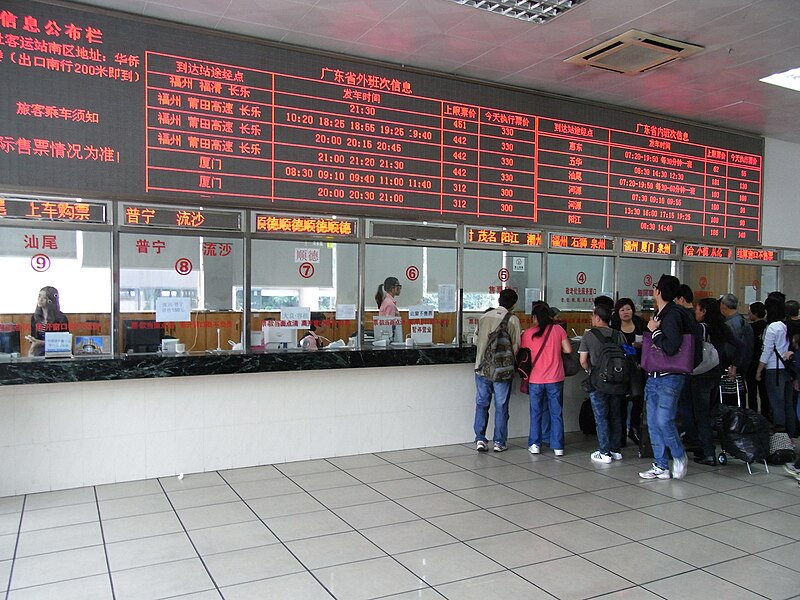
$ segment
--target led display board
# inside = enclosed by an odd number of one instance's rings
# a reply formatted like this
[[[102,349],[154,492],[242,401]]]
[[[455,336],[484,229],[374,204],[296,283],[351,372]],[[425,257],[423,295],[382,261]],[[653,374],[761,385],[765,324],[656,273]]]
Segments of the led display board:
[[[283,48],[195,30],[31,0],[0,0],[0,78],[4,84],[0,109],[0,185],[12,189],[53,190],[75,194],[104,193],[128,200],[147,198],[207,205],[337,213],[514,226],[612,231],[658,238],[760,243],[763,138],[552,97]]]

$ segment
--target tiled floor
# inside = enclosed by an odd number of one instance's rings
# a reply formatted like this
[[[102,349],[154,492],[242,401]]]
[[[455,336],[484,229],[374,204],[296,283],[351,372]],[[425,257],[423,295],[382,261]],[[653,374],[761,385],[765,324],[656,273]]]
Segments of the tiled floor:
[[[505,453],[476,454],[471,445],[455,445],[250,468],[13,497],[0,498],[0,595],[9,600],[48,599],[148,599],[152,598],[294,600],[439,599],[470,600],[496,597],[519,599],[701,599],[800,598],[800,486],[778,466],[767,475],[762,465],[750,476],[742,462],[734,460],[725,468],[691,466],[684,481],[640,481],[636,473],[648,464],[628,448],[623,461],[597,466],[588,459],[595,440],[570,434],[565,457],[531,456],[520,439]]]

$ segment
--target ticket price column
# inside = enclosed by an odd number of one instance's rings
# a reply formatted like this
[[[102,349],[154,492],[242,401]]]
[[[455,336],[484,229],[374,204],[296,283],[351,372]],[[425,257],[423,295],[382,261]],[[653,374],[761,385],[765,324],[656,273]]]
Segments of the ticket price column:
[[[480,127],[479,182],[480,213],[529,220],[534,217],[534,174],[535,136],[535,118],[525,115],[487,109],[482,109]]]
[[[739,241],[743,240],[755,242],[759,242],[759,224],[760,220],[759,205],[759,200],[761,193],[761,181],[762,165],[760,156],[729,151],[727,167],[727,192],[726,225],[728,229],[728,237]]]
[[[545,219],[548,223],[604,229],[608,227],[609,198],[608,157],[608,145],[609,133],[607,129],[555,120],[539,118],[537,145],[537,220]]]
[[[443,138],[442,149],[442,213],[478,214],[478,108],[473,106],[449,103],[444,103],[442,107],[443,114],[442,123]]]
[[[271,197],[271,75],[263,71],[156,53],[146,52],[147,94],[147,191],[197,193],[218,196]]]

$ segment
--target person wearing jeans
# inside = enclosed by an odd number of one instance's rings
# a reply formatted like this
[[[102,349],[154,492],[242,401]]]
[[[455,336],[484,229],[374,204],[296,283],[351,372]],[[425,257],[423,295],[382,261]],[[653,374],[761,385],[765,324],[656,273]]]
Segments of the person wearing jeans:
[[[528,442],[529,449],[533,447],[540,449],[543,441],[547,441],[557,456],[563,455],[564,441],[564,433],[562,409],[563,405],[563,380],[552,383],[529,383],[530,424]],[[545,413],[547,417],[547,427],[549,436],[543,437],[545,433]]]
[[[530,419],[528,447],[531,454],[540,454],[542,444],[547,441],[557,457],[564,455],[564,431],[562,410],[563,404],[563,386],[565,375],[561,353],[571,353],[572,349],[564,329],[553,322],[549,306],[543,301],[532,303],[531,314],[532,327],[523,332],[519,346],[528,348],[531,354],[531,372],[528,378],[528,389],[530,408]]]
[[[492,381],[476,372],[475,376],[476,394],[476,406],[473,426],[477,452],[485,452],[489,449],[486,434],[490,406],[493,396],[495,403],[493,449],[496,453],[507,450],[508,424],[508,405],[511,389],[511,380],[503,381]],[[503,320],[513,309],[518,299],[517,293],[513,289],[507,288],[499,292],[499,308],[489,310],[480,318],[476,334],[476,371],[480,365],[484,352],[487,347],[490,333],[496,330]],[[507,322],[508,331],[512,341],[512,347],[515,355],[519,347],[521,326],[518,317],[511,314]]]
[[[647,420],[654,456],[653,466],[649,470],[638,473],[642,479],[659,479],[682,478],[686,475],[688,460],[675,423],[678,404],[686,379],[686,374],[666,371],[650,373],[645,388],[645,399],[647,410]],[[676,277],[663,274],[654,288],[653,293],[657,311],[647,325],[652,334],[652,344],[660,349],[668,356],[676,355],[681,346],[683,334],[693,334],[691,325],[685,311],[673,302],[678,292],[680,282]],[[672,474],[669,469],[669,454],[673,459]]]
[[[602,391],[595,389],[590,392],[590,400],[595,420],[599,448],[589,456],[593,462],[606,463],[623,459],[620,451],[621,439],[621,425],[620,408],[624,398],[624,394],[611,394],[609,389]],[[580,364],[590,375],[593,367],[598,365],[604,341],[609,339],[619,346],[626,342],[622,333],[609,327],[612,310],[603,304],[596,304],[592,314],[592,329],[584,333],[579,348]]]

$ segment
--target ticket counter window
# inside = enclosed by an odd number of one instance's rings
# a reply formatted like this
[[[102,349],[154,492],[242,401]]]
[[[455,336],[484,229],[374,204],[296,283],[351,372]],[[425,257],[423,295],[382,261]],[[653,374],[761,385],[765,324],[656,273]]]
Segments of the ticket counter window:
[[[653,284],[657,282],[663,273],[670,275],[677,272],[677,262],[668,260],[651,258],[629,258],[623,257],[619,259],[617,284],[618,297],[632,299],[638,311],[643,311],[648,314],[653,308]]]
[[[367,245],[365,251],[365,280],[363,322],[365,348],[378,347],[399,347],[406,344],[412,345],[449,344],[457,342],[457,291],[456,287],[457,251],[453,248],[411,246]],[[383,287],[387,280],[397,280],[398,287],[394,291],[381,289],[387,308],[382,312],[376,298],[379,286]],[[384,294],[391,294],[392,298],[386,298]]]
[[[250,301],[251,309],[250,340],[253,350],[279,350],[295,348],[306,333],[312,329],[322,347],[345,345],[357,329],[356,310],[358,302],[358,248],[356,244],[309,241],[254,239],[252,245]],[[237,290],[237,306],[242,305],[242,291]]]
[[[160,234],[148,232],[120,233],[120,309],[121,315],[119,352],[153,352],[162,349],[172,352],[177,348],[186,352],[228,351],[243,342],[242,308],[235,306],[236,290],[241,290],[243,279],[243,241],[239,239]]]
[[[550,253],[547,258],[547,290],[546,299],[550,306],[560,311],[558,318],[566,321],[568,333],[582,335],[584,330],[591,327],[591,313],[594,297],[604,294],[616,299],[614,288],[614,261],[613,257],[572,254],[558,254]]]
[[[684,261],[681,282],[687,284],[693,291],[695,303],[704,298],[718,298],[723,294],[729,292],[729,276],[730,264],[723,263]]]
[[[767,266],[755,264],[736,264],[734,268],[734,281],[733,292],[740,301],[740,304],[748,304],[758,301],[763,302],[771,291],[779,290],[778,281],[778,266]],[[747,312],[742,306],[739,312]],[[790,300],[798,296],[788,296]]]
[[[112,291],[111,262],[111,233],[104,231],[79,231],[60,229],[5,227],[0,229],[0,272],[14,274],[13,282],[7,279],[4,291],[0,296],[0,353],[19,353],[23,356],[30,354],[40,356],[44,354],[44,339],[47,332],[71,334],[71,351],[77,354],[98,355],[110,352]],[[39,294],[46,287],[47,293]]]
[[[514,310],[524,327],[529,326],[531,304],[542,299],[542,282],[541,277],[542,257],[541,253],[512,250],[502,250],[466,249],[464,253],[463,297],[462,302],[462,342],[471,343],[476,329],[478,319],[488,309],[498,307],[498,295],[503,288],[513,288],[517,293],[519,298]]]

